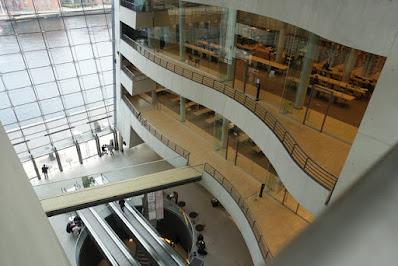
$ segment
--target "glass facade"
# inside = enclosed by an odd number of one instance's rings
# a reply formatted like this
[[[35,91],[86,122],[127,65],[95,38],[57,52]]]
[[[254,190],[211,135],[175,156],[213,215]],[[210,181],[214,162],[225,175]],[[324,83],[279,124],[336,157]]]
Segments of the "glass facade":
[[[243,91],[263,104],[268,110],[319,131],[333,136],[347,143],[352,143],[372,94],[386,58],[339,44],[295,26],[267,17],[241,11],[180,1],[143,1],[145,8],[155,10],[153,27],[134,30],[121,22],[121,36],[128,37],[175,61],[180,61],[187,67],[216,79],[235,89]],[[161,8],[164,2],[168,9],[154,9],[155,4]]]
[[[0,119],[12,143],[30,178],[35,177],[32,157],[40,169],[42,163],[50,165],[50,173],[58,168],[53,152],[57,150],[64,169],[79,162],[75,144],[80,143],[83,160],[93,154],[91,145],[85,143],[91,142],[95,135],[102,136],[112,132],[114,123],[113,112],[114,112],[112,30],[112,2],[108,0],[0,0]]]

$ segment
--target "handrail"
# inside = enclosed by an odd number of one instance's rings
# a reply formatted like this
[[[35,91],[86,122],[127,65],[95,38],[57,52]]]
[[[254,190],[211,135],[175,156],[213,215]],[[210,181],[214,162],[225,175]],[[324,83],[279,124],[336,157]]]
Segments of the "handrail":
[[[143,4],[137,5],[133,2],[135,1],[127,0],[120,0],[120,5],[134,11],[139,12],[145,12],[146,10],[146,6]]]
[[[180,155],[187,160],[187,164],[189,164],[189,162],[190,152],[186,150],[174,142],[170,140],[162,134],[146,120],[130,101],[126,95],[125,94],[122,98],[133,114],[138,120],[150,133],[164,144]]]
[[[242,212],[245,216],[254,234],[261,251],[262,255],[266,261],[269,261],[273,256],[271,252],[269,247],[262,241],[263,237],[252,214],[249,210],[249,208],[244,198],[243,197],[228,179],[227,179],[211,165],[205,162],[204,167],[204,171],[214,178],[230,195],[234,200],[237,205],[238,205]]]
[[[135,81],[139,81],[141,80],[148,79],[147,75],[146,77],[142,72],[141,75],[134,74],[126,65],[121,65],[121,68],[124,73],[131,79]]]
[[[268,246],[267,246],[261,241],[263,237],[256,223],[256,221],[250,211],[248,206],[244,199],[238,191],[232,184],[232,183],[213,167],[209,163],[204,163],[203,170],[214,178],[217,182],[221,184],[224,188],[231,196],[244,214],[247,220],[250,225],[253,232],[260,248],[260,250],[265,260],[269,260],[273,257],[271,252]],[[173,149],[173,145],[170,146],[166,143],[174,143],[170,141],[166,142],[162,140],[168,139],[156,130],[156,129],[151,131],[149,127],[153,128],[147,120],[143,118],[141,114],[134,106],[129,100],[127,96],[123,95],[122,99],[128,106],[134,115],[149,131],[153,135],[163,142],[164,144]],[[189,155],[191,153],[180,147],[181,150],[184,151],[187,156],[187,160],[189,161]],[[175,142],[174,145],[179,147]],[[178,153],[185,158],[182,154]]]
[[[251,111],[262,121],[266,124],[280,141],[294,162],[317,183],[332,193],[338,178],[338,177],[329,172],[308,156],[294,138],[276,117],[254,99],[246,95],[246,94],[212,78],[186,68],[180,64],[174,63],[156,55],[154,52],[131,39],[131,38],[124,34],[121,38],[125,41],[138,52],[156,64],[161,66],[166,69],[177,74],[218,91],[235,100]],[[327,204],[328,200],[324,203]]]

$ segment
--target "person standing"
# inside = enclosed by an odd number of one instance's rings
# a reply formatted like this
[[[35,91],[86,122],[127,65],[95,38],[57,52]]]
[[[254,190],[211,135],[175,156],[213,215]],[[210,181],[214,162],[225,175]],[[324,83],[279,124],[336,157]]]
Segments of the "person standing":
[[[48,171],[49,167],[45,164],[43,164],[42,168],[42,172],[45,178],[48,179]]]
[[[257,77],[255,80],[256,88],[256,101],[259,101],[260,96],[260,92],[261,84],[260,78]]]
[[[259,195],[259,197],[262,197],[265,186],[264,182],[263,184],[261,184]]]

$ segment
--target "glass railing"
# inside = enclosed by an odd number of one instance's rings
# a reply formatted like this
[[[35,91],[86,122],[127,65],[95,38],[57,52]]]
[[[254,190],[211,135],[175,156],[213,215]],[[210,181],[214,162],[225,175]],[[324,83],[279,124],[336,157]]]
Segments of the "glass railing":
[[[128,97],[127,96],[123,96],[123,100],[129,108],[133,114],[146,129],[154,136],[164,144],[168,147],[187,160],[187,165],[189,164],[189,160],[190,152],[189,152],[177,144],[170,140],[162,134],[154,127],[144,118],[142,117],[141,112],[138,111],[130,101]]]
[[[39,184],[33,185],[33,189],[35,190],[36,194],[40,200],[60,196],[69,193],[79,191],[86,188],[97,186],[101,186],[111,182],[117,182],[153,173],[155,168],[159,171],[164,171],[173,168],[168,162],[178,158],[168,158],[166,159],[156,160],[117,168],[107,169],[103,171],[97,171],[93,168],[92,171],[88,171],[82,175],[73,176],[73,172],[69,174],[70,178],[65,178],[51,179]]]
[[[151,50],[143,46],[130,38],[126,35],[122,35],[122,39],[146,58],[168,70],[193,81],[204,85],[218,91],[235,100],[252,112],[271,129],[275,136],[279,139],[290,156],[302,170],[306,173],[315,181],[330,192],[325,204],[327,204],[336,184],[338,177],[328,171],[307,155],[307,154],[294,138],[274,115],[260,104],[256,102],[256,100],[242,92],[212,78],[187,68],[182,64],[157,55]]]
[[[234,200],[237,205],[238,205],[242,212],[245,216],[251,228],[259,246],[262,254],[265,260],[268,261],[273,257],[271,252],[269,248],[266,244],[264,240],[260,230],[253,215],[248,206],[244,198],[228,179],[227,179],[219,172],[213,167],[209,164],[205,162],[203,170],[215,179],[230,195]]]
[[[120,0],[120,5],[127,8],[137,12],[142,12],[146,11],[146,6],[144,2],[142,1],[137,2],[133,0]]]

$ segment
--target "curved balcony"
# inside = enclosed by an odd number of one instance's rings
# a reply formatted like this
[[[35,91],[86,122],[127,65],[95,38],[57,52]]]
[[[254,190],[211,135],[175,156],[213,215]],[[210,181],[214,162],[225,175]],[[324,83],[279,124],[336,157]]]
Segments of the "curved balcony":
[[[130,60],[145,74],[166,87],[184,96],[212,109],[228,118],[245,131],[258,145],[271,161],[288,190],[305,207],[315,213],[320,211],[328,201],[337,181],[337,177],[322,167],[305,152],[290,133],[286,129],[271,113],[253,99],[249,97],[242,92],[234,89],[212,78],[187,68],[183,65],[156,55],[151,51],[124,35],[120,45],[120,50],[126,58]],[[178,88],[176,80],[171,83],[164,80],[164,70],[170,71],[176,75],[183,77],[183,82],[189,81],[198,84],[193,87],[184,82],[186,89]],[[190,90],[199,88],[209,89],[207,97],[198,96],[198,92]],[[154,71],[146,64],[147,60],[161,68]],[[223,99],[217,104],[215,98],[221,99],[219,94],[226,96],[233,101]],[[247,120],[251,120],[253,126],[247,126]],[[286,154],[290,159],[285,160]],[[268,136],[267,142],[263,139]],[[280,147],[284,152],[280,153]],[[293,165],[287,161],[293,161]],[[224,105],[219,103],[224,101]],[[242,104],[245,108],[241,109]],[[169,78],[174,79],[175,76]]]
[[[230,214],[240,230],[245,241],[249,248],[253,261],[257,265],[263,265],[271,260],[273,256],[266,242],[266,238],[259,227],[255,216],[248,206],[247,200],[231,182],[212,166],[208,162],[203,165],[195,166],[195,168],[200,169],[203,173],[202,177],[203,181],[199,182],[206,189],[217,198]],[[189,161],[190,152],[177,144],[171,141],[161,133],[142,116],[140,112],[136,109],[127,96],[123,96],[122,100],[126,105],[134,116],[146,130],[168,148],[177,153],[182,157]],[[162,149],[157,145],[153,145],[154,149],[158,152]]]

